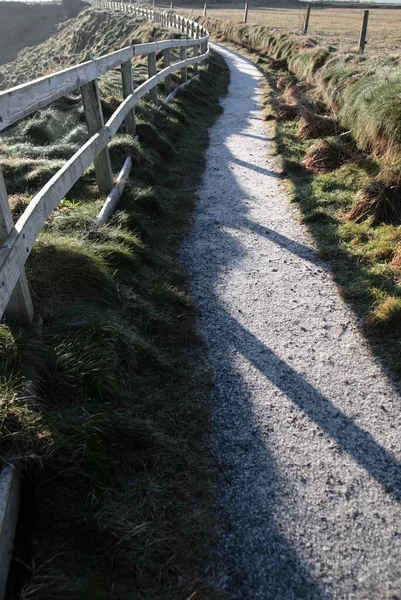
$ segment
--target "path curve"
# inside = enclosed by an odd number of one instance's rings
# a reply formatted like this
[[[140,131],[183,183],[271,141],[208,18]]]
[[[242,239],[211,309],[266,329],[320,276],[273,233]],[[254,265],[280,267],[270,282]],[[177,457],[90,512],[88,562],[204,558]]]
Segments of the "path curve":
[[[221,471],[216,498],[219,524],[218,568],[220,581],[230,599],[396,599],[401,597],[401,536],[400,397],[380,369],[356,329],[354,319],[341,300],[326,264],[319,259],[279,184],[274,162],[268,156],[270,142],[266,125],[261,118],[259,86],[262,76],[252,63],[235,52],[219,47],[232,72],[229,92],[223,103],[224,112],[212,130],[206,170],[198,201],[193,231],[183,251],[191,272],[193,293],[200,307],[199,328],[206,342],[214,372],[212,445]]]

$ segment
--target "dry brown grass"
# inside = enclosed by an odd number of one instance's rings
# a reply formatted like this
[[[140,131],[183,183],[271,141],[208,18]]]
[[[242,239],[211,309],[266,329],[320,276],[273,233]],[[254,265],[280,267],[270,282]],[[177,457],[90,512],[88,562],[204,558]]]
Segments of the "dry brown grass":
[[[312,6],[308,34],[322,44],[331,44],[344,51],[355,49],[358,45],[364,7],[359,8],[327,7],[318,7]],[[401,10],[377,7],[370,10],[367,40],[365,54],[387,53],[396,54],[401,53],[400,31],[401,27]],[[267,25],[283,33],[297,33],[301,28],[304,17],[305,8],[302,4],[279,2],[269,2],[269,6],[256,8],[250,7],[248,14],[248,24]],[[208,16],[220,19],[241,22],[243,18],[243,4],[233,4],[224,5],[212,4],[208,6]],[[195,6],[181,5],[175,8],[178,12],[187,15],[202,15],[203,3]]]
[[[296,120],[299,116],[299,111],[297,105],[293,104],[289,104],[279,99],[277,103],[277,118],[281,120]]]
[[[332,117],[318,114],[304,108],[301,108],[301,116],[297,133],[300,138],[307,139],[321,138],[322,137],[337,135],[339,133],[340,127],[338,121]]]
[[[373,217],[372,225],[376,226],[383,223],[392,224],[401,224],[401,196],[400,177],[399,173],[384,173],[380,174],[357,192],[352,208],[346,217],[350,220],[357,222],[363,221],[369,217]]]
[[[310,171],[316,173],[323,173],[337,169],[348,160],[352,157],[352,153],[349,146],[340,139],[334,139],[333,141],[325,140],[320,140],[312,144],[307,150],[304,161],[301,163]]]

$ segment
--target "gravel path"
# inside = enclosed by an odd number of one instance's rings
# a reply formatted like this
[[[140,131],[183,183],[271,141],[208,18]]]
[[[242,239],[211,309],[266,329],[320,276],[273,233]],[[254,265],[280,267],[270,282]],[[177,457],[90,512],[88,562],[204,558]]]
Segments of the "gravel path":
[[[199,328],[206,341],[215,375],[212,397],[213,421],[212,444],[221,472],[216,498],[220,530],[218,553],[219,578],[230,599],[401,599],[401,536],[400,397],[368,351],[331,278],[327,265],[317,257],[312,245],[279,184],[273,161],[268,157],[269,141],[266,124],[261,120],[259,83],[262,77],[250,61],[223,47],[219,47],[231,70],[230,92],[223,102],[224,112],[212,130],[206,169],[192,233],[183,252],[192,274],[192,290],[200,308]]]

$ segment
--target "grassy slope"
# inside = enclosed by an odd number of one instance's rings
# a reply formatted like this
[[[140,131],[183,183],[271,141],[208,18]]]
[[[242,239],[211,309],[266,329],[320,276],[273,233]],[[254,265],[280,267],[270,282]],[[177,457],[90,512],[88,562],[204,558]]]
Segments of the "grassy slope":
[[[59,5],[48,5],[44,6],[39,4],[25,4],[21,2],[0,2],[0,37],[1,41],[0,58],[0,65],[15,59],[19,51],[28,46],[34,46],[45,40],[56,31],[58,26],[65,19],[64,9]]]
[[[80,148],[87,138],[85,122],[80,94],[76,93],[61,99],[48,108],[10,128],[0,136],[0,161],[6,180],[11,204],[18,215],[36,191]],[[58,33],[34,48],[28,48],[21,52],[17,60],[0,67],[0,89],[19,84],[34,78],[84,61],[91,47],[96,57],[125,46],[132,41],[142,43],[170,37],[171,32],[160,27],[123,13],[86,9],[79,14],[77,18],[68,20]],[[104,114],[107,119],[122,100],[121,89],[121,75],[118,68],[101,77],[99,83]],[[122,165],[125,147],[139,156],[140,149],[122,135],[115,138],[111,145],[114,171],[118,172]],[[134,61],[135,80],[138,84],[146,78],[146,59],[139,58]],[[93,178],[89,169],[86,186],[93,187]],[[80,194],[83,188],[82,183],[73,192]]]
[[[397,218],[391,223],[375,223],[373,215],[358,222],[350,221],[347,216],[354,205],[356,193],[365,186],[387,172],[389,155],[373,155],[355,148],[350,159],[335,169],[322,173],[313,173],[304,168],[302,164],[311,146],[316,143],[316,139],[305,139],[299,136],[299,121],[279,118],[275,122],[275,139],[277,151],[282,159],[283,173],[290,184],[291,197],[300,209],[303,221],[308,227],[320,255],[329,262],[334,276],[346,301],[360,320],[361,328],[374,352],[386,367],[399,378],[401,371],[401,273],[400,267],[401,226]],[[268,55],[257,48],[253,50],[245,41],[246,50],[241,43],[241,51],[251,56],[266,75],[266,118],[276,117],[277,101],[282,93],[275,87],[279,78],[285,78],[288,86],[296,82],[298,78],[286,70],[287,61],[272,62]],[[322,95],[320,86],[313,86],[313,79],[308,77],[310,100],[326,99],[327,95]],[[229,24],[218,25],[219,39],[233,41]],[[335,80],[332,80],[330,94],[335,94]],[[391,117],[395,122],[399,116],[395,108]],[[335,137],[325,136],[326,142],[334,142]],[[397,159],[391,158],[392,169]],[[240,34],[238,30],[234,30],[236,39]],[[221,34],[222,29],[227,31],[227,35]]]
[[[0,68],[0,89],[6,89],[33,79],[85,61],[91,49],[95,57],[100,56],[124,47],[132,43],[143,43],[165,38],[171,36],[171,32],[162,29],[158,25],[146,22],[142,19],[126,13],[99,10],[91,8],[87,8],[79,13],[77,17],[64,22],[52,36],[33,48],[27,47],[20,52],[17,59]]]
[[[97,195],[91,168],[53,214],[40,237],[26,267],[39,322],[29,331],[7,324],[0,325],[1,456],[17,464],[25,477],[25,498],[8,598],[108,598],[187,598],[196,591],[196,598],[213,598],[216,592],[208,585],[207,550],[214,532],[208,497],[214,473],[205,442],[209,419],[207,399],[209,380],[201,342],[196,332],[196,310],[189,295],[186,273],[179,256],[180,245],[190,226],[191,213],[204,164],[203,154],[208,144],[208,129],[220,111],[218,100],[228,86],[228,71],[220,58],[213,57],[209,69],[171,104],[157,111],[145,102],[138,107],[138,128],[141,144],[122,134],[112,145],[111,154],[115,171],[121,166],[123,157],[131,152],[135,165],[119,210],[109,225],[97,230],[93,221],[104,200]],[[48,177],[55,139],[47,140],[47,132],[79,129],[80,107],[71,98],[50,115],[45,111],[13,129],[2,145],[2,160],[16,218],[38,185]],[[111,79],[107,88],[112,96],[118,90]]]

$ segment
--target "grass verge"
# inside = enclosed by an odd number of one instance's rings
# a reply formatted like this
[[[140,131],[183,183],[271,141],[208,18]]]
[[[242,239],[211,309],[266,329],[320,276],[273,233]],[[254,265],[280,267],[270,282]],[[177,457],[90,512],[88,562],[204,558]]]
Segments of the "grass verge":
[[[292,201],[299,207],[302,222],[308,227],[319,255],[329,263],[335,280],[344,298],[359,320],[361,330],[373,351],[388,371],[399,378],[401,374],[401,215],[399,168],[387,155],[379,156],[358,145],[350,131],[344,131],[339,124],[336,132],[321,129],[322,119],[325,126],[336,122],[335,115],[324,102],[319,88],[310,80],[301,79],[288,70],[288,62],[246,48],[246,43],[234,46],[254,61],[265,75],[264,96],[264,118],[272,122],[276,153],[280,157],[284,180]],[[305,128],[309,121],[313,127]],[[226,30],[222,24],[220,30]]]
[[[195,197],[204,166],[203,155],[208,143],[208,129],[220,112],[219,99],[226,91],[230,74],[221,58],[212,55],[209,71],[201,70],[200,78],[159,111],[144,102],[137,110],[141,145],[122,135],[112,153],[113,161],[128,151],[135,155],[133,174],[116,215],[109,224],[97,230],[92,223],[103,201],[95,195],[91,170],[60,205],[42,233],[26,266],[37,313],[42,319],[29,331],[4,323],[0,326],[1,447],[2,459],[17,464],[26,482],[25,500],[32,516],[29,537],[23,532],[17,540],[8,598],[41,599],[215,598],[218,594],[209,583],[207,554],[213,539],[213,520],[210,507],[210,489],[214,474],[205,439],[209,425],[208,394],[209,378],[202,345],[196,331],[196,309],[188,293],[187,273],[180,259],[180,244],[189,231]]]

